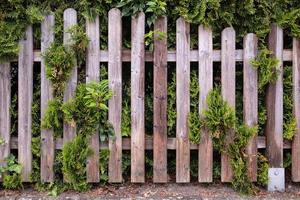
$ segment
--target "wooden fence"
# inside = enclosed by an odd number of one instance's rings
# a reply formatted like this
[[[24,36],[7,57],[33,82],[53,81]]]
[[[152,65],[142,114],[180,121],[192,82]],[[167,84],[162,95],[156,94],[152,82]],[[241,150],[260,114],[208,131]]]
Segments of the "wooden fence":
[[[101,27],[98,16],[94,21],[86,21],[86,32],[90,40],[87,53],[86,72],[86,81],[99,80],[99,68],[101,62],[108,62],[109,84],[115,94],[109,102],[109,119],[114,127],[116,135],[115,139],[110,139],[108,143],[100,143],[97,133],[92,137],[90,143],[95,152],[87,161],[87,182],[99,182],[99,150],[110,149],[109,164],[109,182],[122,182],[122,150],[131,150],[131,182],[145,182],[145,150],[153,150],[153,182],[168,182],[167,149],[176,150],[176,182],[190,182],[190,150],[198,150],[198,182],[213,182],[213,150],[212,141],[207,130],[202,130],[202,137],[199,146],[189,143],[187,121],[190,105],[189,89],[190,77],[190,62],[198,62],[200,94],[199,99],[199,112],[206,108],[206,96],[213,85],[213,62],[221,62],[221,80],[222,94],[231,106],[235,107],[235,71],[236,62],[243,62],[243,92],[244,120],[247,125],[252,126],[258,124],[258,99],[257,72],[251,65],[251,61],[258,53],[258,41],[256,36],[252,33],[245,35],[243,49],[236,49],[235,32],[233,28],[227,28],[222,31],[221,38],[221,50],[214,50],[212,32],[209,28],[198,26],[198,50],[190,50],[190,25],[181,18],[176,21],[176,51],[168,51],[166,38],[154,39],[154,52],[145,51],[144,39],[145,29],[145,13],[140,13],[131,19],[131,50],[122,50],[122,15],[118,9],[112,9],[108,14],[108,51],[100,51],[99,31]],[[283,167],[283,149],[292,149],[292,181],[300,181],[300,50],[300,40],[293,39],[293,49],[283,49],[283,30],[276,25],[272,25],[272,30],[269,36],[269,47],[280,62],[278,67],[280,71],[278,80],[269,86],[267,92],[267,110],[268,116],[266,128],[266,137],[259,136],[252,138],[247,148],[249,175],[254,182],[257,178],[257,149],[266,148],[269,161],[271,167]],[[31,25],[27,28],[25,36],[20,42],[20,51],[18,61],[18,137],[10,137],[10,124],[11,84],[10,63],[0,64],[0,135],[6,143],[0,146],[0,161],[9,154],[11,149],[18,149],[18,160],[23,165],[22,176],[24,182],[29,181],[32,165],[31,141],[32,137],[31,118],[33,95],[33,62],[41,62],[41,116],[43,117],[48,101],[53,99],[51,85],[45,75],[45,64],[41,56],[54,40],[54,30],[55,20],[53,15],[49,15],[42,21],[41,51],[33,51],[33,35]],[[49,182],[53,181],[55,176],[53,168],[55,153],[55,149],[61,149],[64,143],[72,139],[76,133],[76,129],[65,123],[63,129],[63,138],[54,140],[53,130],[41,130],[41,175],[42,181]],[[282,70],[284,61],[293,61],[293,88],[294,114],[297,120],[297,126],[298,130],[292,143],[283,141],[283,81]],[[131,62],[131,138],[122,138],[121,131],[122,96],[122,62]],[[177,113],[176,128],[176,138],[167,138],[167,62],[176,62],[176,109]],[[144,104],[145,90],[145,62],[153,62],[154,79],[153,84],[154,91],[153,98],[153,138],[145,138]],[[64,42],[68,43],[70,36],[65,30],[78,22],[75,9],[67,9],[64,13]],[[227,156],[222,155],[221,164],[221,182],[230,182],[232,177],[232,170]],[[77,68],[75,65],[64,95],[64,101],[68,101],[74,94],[77,82]],[[164,16],[155,21],[154,29],[167,33],[167,20]]]

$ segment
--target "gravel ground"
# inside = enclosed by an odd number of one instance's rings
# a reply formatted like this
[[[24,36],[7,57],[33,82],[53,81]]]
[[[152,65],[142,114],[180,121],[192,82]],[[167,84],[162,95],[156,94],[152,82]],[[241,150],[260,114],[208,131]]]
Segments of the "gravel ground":
[[[300,199],[300,185],[288,184],[287,187],[286,192],[282,193],[270,193],[263,189],[254,196],[243,196],[233,191],[228,185],[220,184],[201,184],[197,183],[181,184],[170,183],[168,184],[154,184],[150,183],[144,184],[129,184],[125,184],[102,186],[96,186],[88,192],[78,193],[69,191],[61,194],[57,197],[50,197],[45,193],[35,191],[29,188],[22,191],[14,191],[4,190],[0,191],[0,199],[36,200],[41,199],[67,199],[71,200],[110,199],[159,199],[173,200],[178,199],[178,200],[185,199],[201,199],[205,200],[214,199],[226,200],[237,199],[247,199],[251,200],[266,199]]]

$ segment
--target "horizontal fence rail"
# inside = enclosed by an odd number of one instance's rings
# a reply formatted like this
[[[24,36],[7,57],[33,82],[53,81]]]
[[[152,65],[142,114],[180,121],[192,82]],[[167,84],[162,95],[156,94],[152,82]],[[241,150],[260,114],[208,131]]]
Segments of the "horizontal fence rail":
[[[196,145],[189,142],[188,116],[190,109],[190,82],[191,62],[198,62],[199,91],[199,113],[201,118],[203,110],[207,108],[206,99],[208,92],[213,88],[214,62],[221,62],[221,89],[223,98],[234,108],[236,104],[235,100],[236,92],[236,62],[243,62],[243,102],[244,122],[249,126],[255,126],[258,122],[258,79],[257,70],[253,68],[251,62],[258,54],[258,40],[255,34],[250,33],[244,36],[243,49],[236,49],[236,41],[235,30],[231,27],[224,29],[221,35],[221,50],[213,49],[213,34],[211,29],[203,26],[198,26],[198,50],[190,50],[190,24],[180,17],[176,22],[176,50],[167,50],[167,38],[160,38],[154,33],[154,51],[145,51],[145,14],[141,12],[131,18],[131,49],[122,49],[122,13],[117,9],[111,9],[108,14],[108,50],[100,50],[100,34],[101,26],[99,16],[92,21],[86,20],[86,32],[90,42],[87,49],[86,62],[86,82],[99,81],[99,73],[100,63],[108,63],[108,76],[109,86],[113,91],[114,95],[109,101],[109,112],[108,117],[115,131],[115,138],[111,138],[106,142],[100,142],[98,133],[94,134],[89,141],[89,146],[96,152],[87,160],[87,182],[100,182],[99,165],[99,152],[104,149],[109,149],[110,154],[108,168],[109,182],[118,183],[123,182],[122,169],[122,150],[131,150],[131,182],[145,182],[145,150],[153,150],[153,182],[162,183],[168,182],[168,150],[176,150],[176,182],[190,182],[190,168],[191,150],[198,152],[198,182],[213,182],[213,146],[209,131],[203,128],[200,144]],[[269,37],[269,48],[280,62],[278,66],[280,71],[278,80],[267,88],[267,109],[268,117],[266,127],[266,136],[252,137],[246,149],[249,178],[253,181],[257,181],[257,149],[266,149],[271,167],[283,167],[283,149],[292,149],[292,181],[300,182],[300,90],[300,61],[300,42],[295,38],[293,42],[293,49],[283,49],[283,30],[276,25],[272,25]],[[20,51],[18,60],[18,137],[10,137],[11,121],[10,113],[11,99],[11,68],[10,63],[0,64],[0,136],[5,142],[0,147],[0,165],[5,165],[4,158],[8,156],[11,150],[18,149],[18,159],[22,166],[22,181],[29,182],[32,169],[32,155],[31,151],[32,127],[31,109],[33,98],[33,62],[41,62],[41,118],[45,115],[48,102],[53,99],[51,82],[46,77],[46,67],[42,55],[54,40],[55,17],[50,14],[41,22],[41,50],[33,50],[33,39],[32,26],[28,27],[24,37],[20,42]],[[41,130],[41,178],[43,182],[53,182],[55,176],[53,167],[55,160],[55,149],[62,149],[63,145],[74,138],[76,134],[76,128],[65,122],[63,129],[63,138],[54,138],[53,130]],[[297,129],[293,142],[283,140],[283,80],[282,76],[283,64],[286,60],[293,63],[293,88],[294,112],[297,122]],[[130,62],[131,100],[131,138],[122,138],[121,124],[122,106],[122,66],[123,62]],[[168,138],[167,121],[167,95],[168,77],[167,66],[168,62],[176,62],[176,137]],[[145,131],[145,62],[153,62],[153,137],[148,137]],[[69,44],[70,35],[67,31],[70,26],[77,24],[77,12],[70,8],[64,11],[64,44]],[[64,93],[64,102],[70,100],[74,95],[78,80],[77,73],[76,63]],[[232,178],[232,171],[228,155],[221,155],[221,182],[230,182]],[[154,29],[167,34],[167,17],[162,17],[155,20]],[[228,142],[232,139],[234,132],[230,131],[227,136]]]

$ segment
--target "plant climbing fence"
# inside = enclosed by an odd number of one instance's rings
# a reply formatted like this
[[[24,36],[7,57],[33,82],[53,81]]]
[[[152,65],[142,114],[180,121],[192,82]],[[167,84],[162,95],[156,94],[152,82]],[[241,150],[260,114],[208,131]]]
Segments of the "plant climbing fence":
[[[245,35],[243,43],[243,49],[236,49],[236,41],[235,30],[231,27],[224,29],[221,34],[221,49],[213,49],[213,37],[212,30],[203,26],[198,27],[198,50],[190,49],[190,25],[181,17],[176,22],[176,50],[167,50],[167,37],[158,37],[154,32],[154,51],[145,51],[145,16],[142,12],[131,18],[131,49],[122,49],[122,13],[117,9],[111,9],[108,14],[108,50],[100,50],[100,33],[101,25],[97,16],[93,21],[86,20],[86,33],[90,41],[87,49],[86,60],[86,81],[99,81],[99,71],[100,63],[108,63],[108,77],[109,85],[113,92],[113,96],[109,101],[109,120],[115,129],[115,137],[106,142],[100,142],[98,134],[93,135],[90,140],[90,145],[94,153],[87,161],[87,182],[99,182],[99,152],[105,149],[109,149],[108,174],[109,182],[117,183],[123,181],[122,172],[122,154],[124,150],[131,150],[131,182],[145,182],[145,150],[153,150],[153,182],[158,183],[168,182],[168,162],[167,158],[168,150],[176,150],[176,182],[191,182],[190,174],[191,150],[196,150],[198,154],[198,182],[213,182],[213,145],[210,133],[207,129],[203,128],[199,144],[194,144],[189,141],[188,117],[190,108],[190,65],[192,61],[198,63],[199,93],[199,110],[200,116],[207,107],[206,97],[213,86],[214,62],[221,62],[221,93],[224,99],[234,108],[236,99],[236,62],[243,62],[243,119],[245,124],[251,127],[258,124],[258,74],[251,61],[258,55],[258,40],[255,34],[250,33]],[[265,131],[265,136],[253,136],[246,148],[248,174],[252,181],[257,181],[257,155],[258,149],[266,149],[268,161],[271,167],[283,167],[283,149],[292,149],[292,181],[300,182],[300,43],[299,39],[293,39],[293,49],[284,49],[283,30],[273,23],[269,37],[268,46],[278,60],[279,75],[277,80],[268,86],[266,95],[267,111],[267,121]],[[53,98],[51,82],[46,78],[45,62],[42,55],[54,40],[55,17],[50,14],[43,19],[41,26],[41,50],[34,50],[32,25],[28,27],[24,37],[20,42],[20,50],[18,60],[18,102],[17,111],[18,137],[11,137],[10,133],[11,125],[11,63],[5,63],[0,65],[0,135],[4,142],[0,147],[0,160],[4,160],[14,148],[18,150],[18,160],[22,167],[22,181],[29,182],[32,169],[32,130],[33,70],[34,62],[41,62],[41,119],[44,115],[48,102]],[[52,130],[41,130],[41,148],[40,173],[42,182],[53,182],[55,177],[54,166],[56,149],[62,149],[63,145],[76,136],[76,128],[64,122],[62,138],[55,138]],[[283,65],[285,61],[292,62],[293,80],[293,114],[296,118],[297,130],[292,142],[283,140]],[[131,62],[130,70],[131,92],[130,98],[131,106],[131,138],[122,138],[121,128],[122,102],[122,66],[123,62]],[[176,62],[176,137],[172,138],[168,137],[167,120],[168,73],[167,62]],[[153,62],[153,137],[145,137],[145,62]],[[78,22],[75,9],[67,9],[64,13],[64,42],[67,43],[70,35],[66,30]],[[221,182],[228,182],[232,181],[232,171],[229,158],[225,153],[221,158]],[[77,67],[75,66],[64,93],[64,102],[68,101],[74,94],[77,83]],[[167,17],[160,17],[155,21],[154,29],[167,35]]]

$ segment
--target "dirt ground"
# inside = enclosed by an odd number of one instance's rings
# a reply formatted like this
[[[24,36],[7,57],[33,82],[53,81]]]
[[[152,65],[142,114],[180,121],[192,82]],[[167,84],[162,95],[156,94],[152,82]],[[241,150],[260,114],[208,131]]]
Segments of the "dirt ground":
[[[234,192],[227,184],[201,184],[197,183],[181,184],[170,183],[166,184],[155,184],[151,183],[143,184],[131,184],[127,183],[123,184],[102,186],[96,186],[88,192],[80,193],[73,192],[71,191],[65,192],[56,197],[50,197],[45,193],[35,191],[29,188],[25,189],[22,191],[16,191],[4,190],[0,191],[0,199],[38,200],[39,199],[66,199],[70,200],[111,199],[180,199],[201,199],[205,200],[212,199],[229,199],[227,200],[236,199],[300,199],[300,185],[292,184],[286,184],[286,193],[270,193],[263,189],[259,193],[254,196],[244,196]]]

